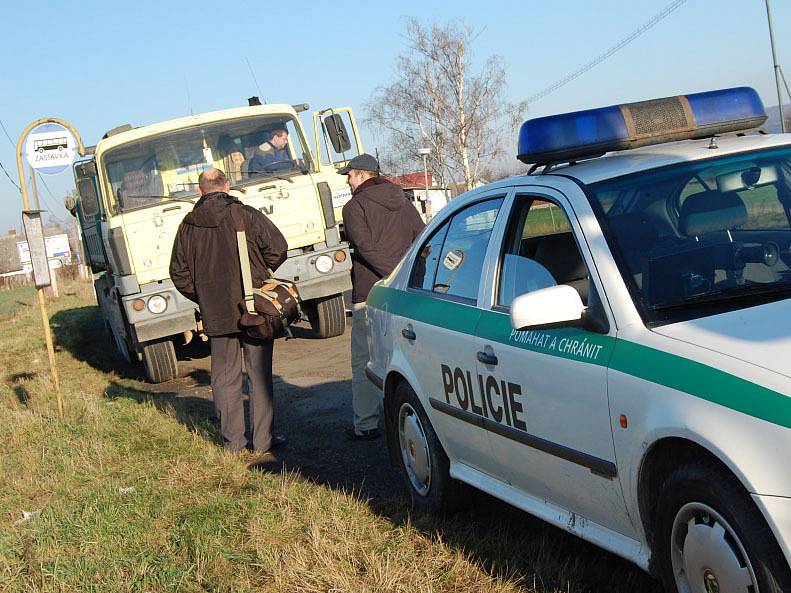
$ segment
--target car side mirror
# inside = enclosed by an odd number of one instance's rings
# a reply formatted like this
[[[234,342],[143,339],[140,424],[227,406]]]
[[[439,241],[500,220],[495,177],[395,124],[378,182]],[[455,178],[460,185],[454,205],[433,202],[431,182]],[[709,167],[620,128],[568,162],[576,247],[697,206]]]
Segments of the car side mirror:
[[[517,330],[547,329],[564,325],[580,325],[583,320],[585,309],[579,294],[573,287],[566,285],[558,285],[533,291],[516,297],[511,305],[510,318],[512,327]]]
[[[335,153],[340,154],[350,150],[351,144],[349,136],[340,114],[331,114],[323,119],[326,131]]]

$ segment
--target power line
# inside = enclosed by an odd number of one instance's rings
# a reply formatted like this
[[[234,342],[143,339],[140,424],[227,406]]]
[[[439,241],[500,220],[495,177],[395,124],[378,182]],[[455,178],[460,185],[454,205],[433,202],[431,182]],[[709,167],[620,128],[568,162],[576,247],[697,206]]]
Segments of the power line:
[[[10,182],[15,186],[17,190],[21,193],[21,188],[17,183],[9,174],[5,167],[3,165],[1,161],[0,164],[0,169],[2,169],[3,173],[7,176]]]
[[[11,144],[14,148],[16,148],[16,144],[14,143],[7,130],[2,120],[0,118],[0,126]]]
[[[569,83],[607,59],[624,47],[645,33],[685,3],[687,0],[675,0],[630,34],[601,54],[575,71],[559,80],[537,93],[527,99],[528,104],[536,102]]]
[[[22,191],[20,186],[13,179],[5,168],[1,162],[0,167],[5,174],[8,178],[11,183],[15,186],[20,193]],[[0,126],[8,139],[12,146],[12,147],[17,148],[10,136],[1,118],[0,120]]]

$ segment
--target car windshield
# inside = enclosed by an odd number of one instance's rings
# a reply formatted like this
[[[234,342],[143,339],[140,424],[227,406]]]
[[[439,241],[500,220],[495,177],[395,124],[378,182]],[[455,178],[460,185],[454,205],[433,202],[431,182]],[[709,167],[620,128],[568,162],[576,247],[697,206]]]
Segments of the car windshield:
[[[281,115],[249,117],[196,126],[154,136],[122,145],[107,152],[102,160],[112,192],[114,211],[125,211],[158,204],[168,200],[193,199],[197,196],[198,177],[201,172],[212,167],[224,170],[232,185],[238,186],[266,179],[290,177],[309,167],[303,139],[293,118]]]
[[[791,149],[784,148],[746,153],[639,173],[589,186],[597,212],[609,244],[638,307],[648,321],[665,322],[681,317],[697,317],[787,297],[791,291]]]

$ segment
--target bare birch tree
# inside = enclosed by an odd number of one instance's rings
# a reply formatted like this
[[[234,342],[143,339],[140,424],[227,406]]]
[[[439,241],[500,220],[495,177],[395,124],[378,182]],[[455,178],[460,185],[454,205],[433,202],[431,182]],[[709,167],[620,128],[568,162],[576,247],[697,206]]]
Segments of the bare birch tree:
[[[483,172],[502,152],[502,138],[513,131],[526,108],[525,104],[514,105],[504,100],[505,72],[501,58],[495,55],[488,58],[479,72],[473,72],[471,47],[477,36],[471,28],[454,23],[425,27],[414,19],[407,23],[406,34],[408,49],[396,60],[395,79],[391,84],[377,88],[366,105],[366,122],[383,132],[388,142],[383,159],[385,163],[399,163],[403,167],[422,168],[422,162],[417,155],[417,148],[426,147],[432,149],[429,158],[431,170],[441,185],[459,184],[465,189],[471,189],[481,181]]]

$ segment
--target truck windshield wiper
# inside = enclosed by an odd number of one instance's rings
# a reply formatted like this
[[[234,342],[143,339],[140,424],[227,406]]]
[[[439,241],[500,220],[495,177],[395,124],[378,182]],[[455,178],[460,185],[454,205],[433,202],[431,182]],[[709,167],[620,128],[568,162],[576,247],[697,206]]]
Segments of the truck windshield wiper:
[[[702,305],[720,303],[724,301],[758,297],[773,294],[791,294],[791,283],[773,283],[769,284],[757,283],[731,287],[721,290],[701,294],[652,306],[651,310],[657,311],[688,308]]]

